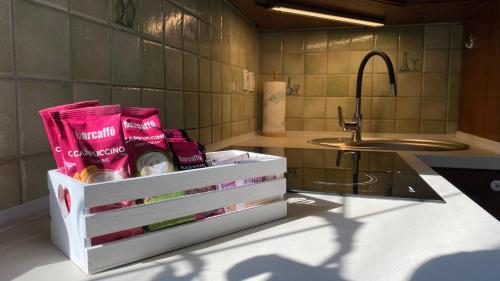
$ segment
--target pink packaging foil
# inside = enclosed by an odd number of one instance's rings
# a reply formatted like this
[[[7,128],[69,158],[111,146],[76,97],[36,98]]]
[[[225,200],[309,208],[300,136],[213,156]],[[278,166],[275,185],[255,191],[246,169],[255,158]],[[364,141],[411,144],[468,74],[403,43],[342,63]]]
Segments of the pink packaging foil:
[[[120,124],[120,107],[117,105],[101,106],[69,110],[61,111],[60,116],[64,129],[67,140],[67,149],[64,148],[63,153],[75,166],[69,175],[85,183],[94,183],[115,180],[120,180],[129,177],[128,168],[128,156],[122,136],[122,132]],[[92,245],[105,243],[121,239],[143,233],[143,227],[134,228],[91,238]],[[89,212],[93,213],[111,210],[135,205],[135,201],[133,200],[91,208]]]
[[[164,129],[165,137],[167,139],[173,138],[178,139],[182,139],[187,140],[189,139],[187,134],[186,131],[185,131],[181,129]]]
[[[73,109],[87,107],[95,106],[99,104],[99,100],[93,100],[89,101],[83,101],[70,104],[62,105],[44,109],[39,111],[39,115],[40,115],[44,124],[45,129],[52,151],[54,158],[58,168],[64,168],[64,162],[63,158],[61,154],[60,135],[60,131],[62,128],[62,124],[58,125],[52,117],[52,113],[57,113],[63,110]]]
[[[75,162],[77,158],[71,157],[71,158],[66,154],[69,149],[68,141],[64,127],[60,117],[60,111],[50,113],[51,118],[57,127],[55,134],[58,139],[60,155],[63,162],[63,167],[59,169],[67,175],[74,175],[77,171]]]
[[[121,109],[121,121],[125,143],[130,159],[130,166],[129,171],[132,176],[143,176],[172,172],[176,169],[173,164],[172,157],[165,139],[165,134],[162,129],[158,114],[158,109],[152,108],[126,107]]]
[[[205,154],[203,146],[197,142],[193,141],[177,141],[175,142],[169,142],[169,147],[173,154],[174,158],[174,162],[178,170],[187,170],[207,167]]]
[[[129,177],[127,169],[129,159],[122,136],[120,121],[120,107],[117,105],[110,105],[61,111],[60,116],[66,134],[68,146],[65,156],[72,160],[76,165],[76,172],[68,175],[87,183],[91,183],[115,180],[120,180]]]
[[[126,238],[144,233],[143,227],[137,227],[135,228],[129,229],[121,231],[111,233],[91,238],[91,245],[97,245],[106,243]],[[135,201],[123,201],[123,202],[102,206],[91,208],[91,213],[95,213],[112,210],[135,205]]]

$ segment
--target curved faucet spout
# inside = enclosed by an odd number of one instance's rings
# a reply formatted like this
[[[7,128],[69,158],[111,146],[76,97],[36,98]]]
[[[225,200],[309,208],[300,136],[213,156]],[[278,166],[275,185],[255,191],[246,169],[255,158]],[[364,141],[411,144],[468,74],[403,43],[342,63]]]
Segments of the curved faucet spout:
[[[341,128],[345,131],[352,131],[353,135],[352,142],[361,142],[361,120],[362,122],[361,105],[362,83],[364,69],[366,65],[370,58],[377,55],[381,57],[384,61],[387,67],[388,71],[391,92],[392,96],[397,96],[397,91],[396,82],[393,65],[389,57],[385,52],[379,51],[371,51],[364,57],[360,64],[357,77],[356,96],[355,112],[354,114],[353,121],[345,123]],[[339,120],[343,120],[343,116],[341,116],[341,110],[339,110]]]
[[[362,82],[363,75],[364,69],[366,65],[370,58],[377,55],[381,57],[384,61],[386,65],[388,70],[389,80],[391,91],[392,96],[397,96],[396,82],[394,69],[391,61],[389,57],[386,52],[380,51],[371,51],[364,57],[359,67],[358,72],[357,79],[356,98],[361,98]]]

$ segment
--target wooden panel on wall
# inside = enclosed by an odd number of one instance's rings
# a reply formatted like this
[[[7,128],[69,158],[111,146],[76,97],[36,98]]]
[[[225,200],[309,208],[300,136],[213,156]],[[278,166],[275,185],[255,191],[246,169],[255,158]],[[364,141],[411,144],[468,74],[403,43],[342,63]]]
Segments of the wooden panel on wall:
[[[477,38],[477,46],[472,49],[465,48],[463,53],[461,82],[459,130],[468,133],[500,142],[500,32],[498,32],[500,25],[500,1],[493,1],[475,13],[464,22],[464,38],[467,39],[470,32]]]
[[[488,46],[487,80],[486,87],[486,94],[485,98],[486,102],[486,120],[485,137],[491,139],[498,141],[500,141],[500,0],[495,0],[495,5],[489,10],[490,14],[490,22]]]

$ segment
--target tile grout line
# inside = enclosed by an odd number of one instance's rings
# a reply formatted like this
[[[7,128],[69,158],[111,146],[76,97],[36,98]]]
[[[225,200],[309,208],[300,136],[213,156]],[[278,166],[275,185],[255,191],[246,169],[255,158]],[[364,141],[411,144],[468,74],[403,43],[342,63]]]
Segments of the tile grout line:
[[[196,20],[196,36],[195,34],[196,40],[197,50],[196,59],[197,63],[196,72],[196,76],[198,88],[197,90],[198,108],[197,107],[198,113],[198,142],[201,137],[201,118],[202,120],[201,111],[201,102],[200,75],[200,67],[201,63],[200,56],[200,48],[199,44],[200,40],[200,28],[199,7],[199,3],[198,1],[196,8],[197,12],[195,16]]]
[[[163,90],[162,88],[163,94],[163,102],[162,107],[164,110],[164,117],[162,121],[163,126],[166,128],[167,126],[167,94],[166,85],[167,87],[166,63],[165,44],[166,46],[165,30],[166,32],[165,23],[166,14],[165,9],[166,9],[165,5],[165,1],[161,1],[161,18],[162,24],[161,39],[162,43],[161,44],[161,54],[163,74]]]
[[[185,67],[184,52],[184,20],[185,12],[187,12],[183,9],[180,9],[182,16],[181,15],[180,31],[181,29],[180,35],[181,33],[180,40],[180,48],[181,46],[180,53],[181,57],[182,75],[182,82],[181,80],[182,87],[181,92],[182,90],[182,121],[183,123],[182,126],[184,130],[186,127],[186,122],[185,118],[186,114],[185,110],[186,106],[185,105],[186,101],[185,94],[185,82],[184,71]]]
[[[143,73],[144,63],[143,65],[144,59],[144,39],[148,40],[148,36],[143,33],[142,30],[142,19],[141,21],[142,15],[142,8],[141,1],[137,1],[136,14],[136,19],[138,39],[139,51],[139,84],[141,85],[140,96],[140,102],[141,106],[144,106],[144,77]],[[162,24],[163,26],[163,21]]]
[[[16,4],[11,0],[9,0],[10,8],[10,21],[11,41],[12,55],[11,59],[12,65],[12,71],[14,82],[14,92],[16,100],[16,120],[17,152],[17,163],[19,170],[18,175],[19,183],[21,184],[20,189],[20,200],[21,204],[26,202],[27,196],[26,181],[23,175],[25,174],[22,163],[22,148],[23,144],[21,134],[21,124],[20,119],[21,113],[20,104],[19,83],[17,77],[17,61],[16,57],[17,53],[15,39],[16,41],[15,30],[15,12],[16,10],[14,6]]]
[[[74,82],[74,76],[75,76],[74,72],[73,63],[73,45],[72,30],[73,20],[69,12],[71,9],[71,1],[68,0],[68,12],[66,13],[68,25],[67,28],[68,36],[67,41],[68,39],[69,57],[69,72],[70,80]],[[75,102],[74,97],[74,93],[73,82],[70,83],[71,95],[71,99],[74,103]]]

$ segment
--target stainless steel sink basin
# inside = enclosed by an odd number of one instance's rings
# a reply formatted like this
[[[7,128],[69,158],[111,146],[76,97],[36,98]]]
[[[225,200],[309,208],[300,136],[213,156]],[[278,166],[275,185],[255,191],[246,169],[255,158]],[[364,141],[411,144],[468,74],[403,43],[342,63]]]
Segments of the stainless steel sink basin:
[[[357,143],[349,141],[346,142],[339,138],[321,138],[319,139],[313,139],[308,141],[309,143],[334,147],[342,149],[357,150],[385,150],[408,151],[441,151],[460,150],[467,149],[468,145],[458,142],[443,140],[433,140],[411,139],[377,139],[363,140]]]

